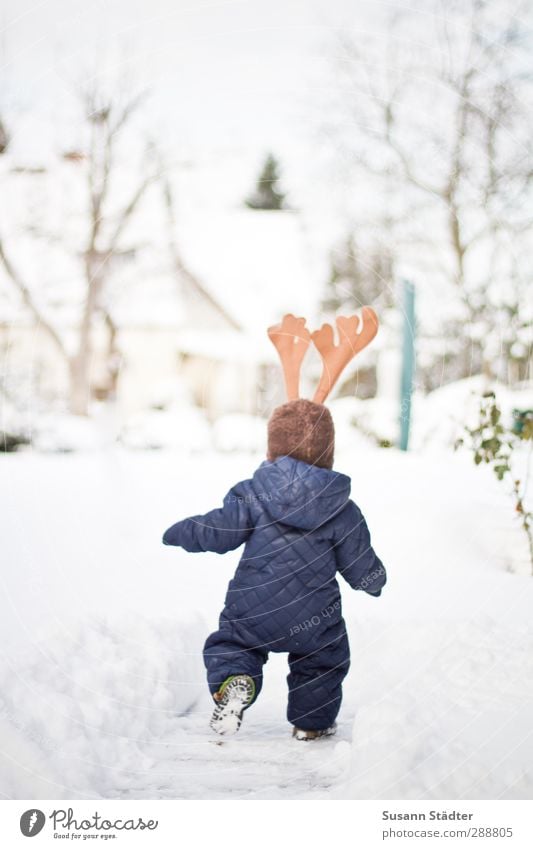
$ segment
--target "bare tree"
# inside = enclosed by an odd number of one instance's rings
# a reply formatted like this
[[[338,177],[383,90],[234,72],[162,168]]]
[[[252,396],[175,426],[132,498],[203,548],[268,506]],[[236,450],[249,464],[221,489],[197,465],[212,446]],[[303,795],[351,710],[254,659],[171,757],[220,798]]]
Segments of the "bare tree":
[[[462,376],[482,367],[489,371],[502,350],[510,352],[512,343],[494,350],[487,345],[488,332],[496,330],[495,338],[501,342],[501,322],[523,313],[526,283],[518,269],[512,241],[521,238],[532,222],[526,201],[530,199],[532,180],[529,105],[532,78],[527,64],[527,29],[520,20],[518,8],[512,14],[509,3],[469,0],[451,3],[432,2],[431,32],[421,28],[419,15],[407,13],[391,18],[385,39],[376,44],[344,36],[340,48],[342,131],[349,127],[341,146],[353,165],[374,181],[375,190],[402,202],[396,204],[396,250],[426,248],[425,261],[437,267],[459,299],[464,339]]]
[[[74,414],[87,415],[91,391],[91,359],[93,351],[93,333],[96,319],[101,318],[108,334],[107,357],[110,376],[111,391],[116,388],[118,351],[116,326],[103,297],[113,269],[113,260],[123,252],[123,240],[130,222],[142,202],[148,188],[159,176],[151,147],[147,145],[143,162],[126,197],[118,199],[114,182],[121,168],[120,145],[129,132],[132,121],[144,100],[144,95],[122,97],[115,93],[107,94],[97,85],[79,92],[87,138],[86,149],[64,152],[63,158],[79,165],[86,207],[85,226],[85,241],[79,257],[77,247],[65,241],[61,244],[64,251],[76,254],[76,261],[81,263],[80,273],[83,287],[83,297],[74,350],[70,350],[50,316],[51,310],[43,311],[36,296],[39,281],[25,279],[16,265],[11,252],[0,233],[0,265],[16,289],[36,323],[49,338],[67,365],[70,379],[69,408]]]

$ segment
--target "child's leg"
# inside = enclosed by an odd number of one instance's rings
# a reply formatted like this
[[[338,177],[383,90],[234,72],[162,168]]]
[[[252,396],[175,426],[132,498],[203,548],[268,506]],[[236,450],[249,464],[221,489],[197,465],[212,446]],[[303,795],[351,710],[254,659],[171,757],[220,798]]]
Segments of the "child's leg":
[[[304,655],[289,654],[290,672],[288,676],[289,694],[287,716],[290,723],[303,730],[323,730],[333,725],[340,708],[342,697],[342,682],[348,671],[350,663],[349,646],[343,623],[343,631],[338,638],[327,644]]]
[[[212,694],[216,693],[227,678],[234,675],[245,674],[252,677],[255,685],[255,692],[251,704],[255,701],[262,687],[263,677],[262,672],[263,666],[268,658],[268,653],[264,647],[253,645],[253,641],[240,633],[231,625],[210,635],[205,643],[203,655],[206,668],[209,689]]]

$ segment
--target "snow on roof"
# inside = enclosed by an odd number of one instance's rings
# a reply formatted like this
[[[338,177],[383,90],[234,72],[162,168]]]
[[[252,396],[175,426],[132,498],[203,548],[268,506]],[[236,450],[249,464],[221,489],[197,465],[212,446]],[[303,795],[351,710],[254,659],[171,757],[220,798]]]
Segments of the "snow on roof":
[[[177,235],[178,246],[187,267],[250,335],[263,334],[266,326],[279,320],[285,312],[307,315],[315,313],[321,279],[317,273],[313,248],[299,213],[292,211],[262,211],[242,209],[211,209],[203,213],[181,217]]]
[[[262,339],[266,327],[287,312],[308,316],[312,323],[324,277],[323,256],[305,223],[305,215],[295,210],[260,211],[238,206],[235,199],[207,197],[198,178],[179,195],[175,240],[185,268],[200,285],[196,293],[190,291],[173,267],[159,191],[150,190],[129,224],[120,249],[132,254],[129,259],[116,257],[104,299],[119,326],[177,327],[212,330],[225,324],[209,297],[241,327],[248,341],[238,342],[247,350],[258,333]],[[41,309],[53,313],[55,324],[65,329],[77,325],[83,298],[82,254],[86,227],[83,183],[74,167],[61,161],[46,169],[37,183],[30,175],[9,173],[13,215],[2,222],[9,235],[8,244],[13,260],[30,286]],[[0,306],[3,319],[17,321],[12,309],[19,299],[17,293],[10,306],[4,297]],[[23,228],[28,218],[45,233],[40,239]],[[120,185],[118,193],[122,199],[132,191]],[[263,353],[268,349],[263,339]],[[14,289],[7,280],[7,289]]]

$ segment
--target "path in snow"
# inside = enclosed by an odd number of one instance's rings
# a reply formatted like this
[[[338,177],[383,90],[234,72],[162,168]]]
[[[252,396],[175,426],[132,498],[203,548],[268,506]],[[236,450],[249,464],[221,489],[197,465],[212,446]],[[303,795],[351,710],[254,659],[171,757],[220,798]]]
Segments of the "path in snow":
[[[118,795],[128,798],[209,798],[262,799],[290,797],[322,798],[329,795],[347,773],[350,763],[351,722],[347,717],[340,725],[337,737],[311,744],[296,741],[290,736],[291,729],[283,717],[283,688],[272,682],[271,695],[263,691],[263,698],[249,711],[238,734],[229,738],[218,737],[207,728],[212,706],[206,697],[190,716],[181,717],[165,740],[150,747],[149,752],[154,764],[137,776],[127,775],[128,785],[124,794],[117,785]],[[283,682],[283,667],[277,670]]]
[[[367,451],[338,465],[353,476],[354,495],[366,512],[376,548],[388,566],[390,582],[380,600],[342,588],[352,650],[352,668],[347,680],[338,737],[309,744],[293,741],[286,720],[286,659],[274,655],[265,668],[265,687],[237,736],[217,746],[207,724],[211,707],[200,653],[205,636],[213,628],[239,554],[194,556],[160,545],[161,530],[179,517],[216,506],[233,481],[251,472],[256,461],[244,456],[183,459],[174,455],[113,453],[66,457],[21,455],[0,458],[3,556],[0,611],[0,793],[12,798],[496,798],[526,798],[533,792],[533,632],[531,621],[533,582],[524,565],[521,537],[500,499],[498,487],[481,471],[453,458],[402,456],[394,452]]]

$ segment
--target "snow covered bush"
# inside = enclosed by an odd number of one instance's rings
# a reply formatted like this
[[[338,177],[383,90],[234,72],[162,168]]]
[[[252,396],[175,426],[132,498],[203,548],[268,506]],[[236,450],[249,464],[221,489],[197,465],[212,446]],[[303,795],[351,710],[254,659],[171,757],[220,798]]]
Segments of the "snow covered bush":
[[[161,409],[155,408],[138,413],[131,417],[121,431],[120,440],[126,447],[134,449],[161,450],[166,449],[189,452],[200,452],[208,450],[211,446],[211,429],[206,417],[201,410],[191,405],[173,405],[167,408]]]
[[[533,575],[533,512],[526,507],[526,498],[530,472],[531,450],[533,443],[533,418],[527,415],[519,428],[509,428],[503,424],[501,410],[497,403],[494,392],[488,391],[481,397],[479,411],[479,421],[476,426],[465,428],[465,436],[457,439],[456,448],[465,445],[473,452],[473,458],[476,465],[484,463],[490,466],[498,480],[511,484],[510,492],[512,496],[515,510],[528,541],[530,562]],[[524,451],[525,443],[529,443],[528,451]]]
[[[37,450],[48,453],[70,453],[80,451],[94,451],[101,447],[98,431],[93,420],[89,418],[63,413],[48,413],[37,417],[31,436],[32,447]]]

